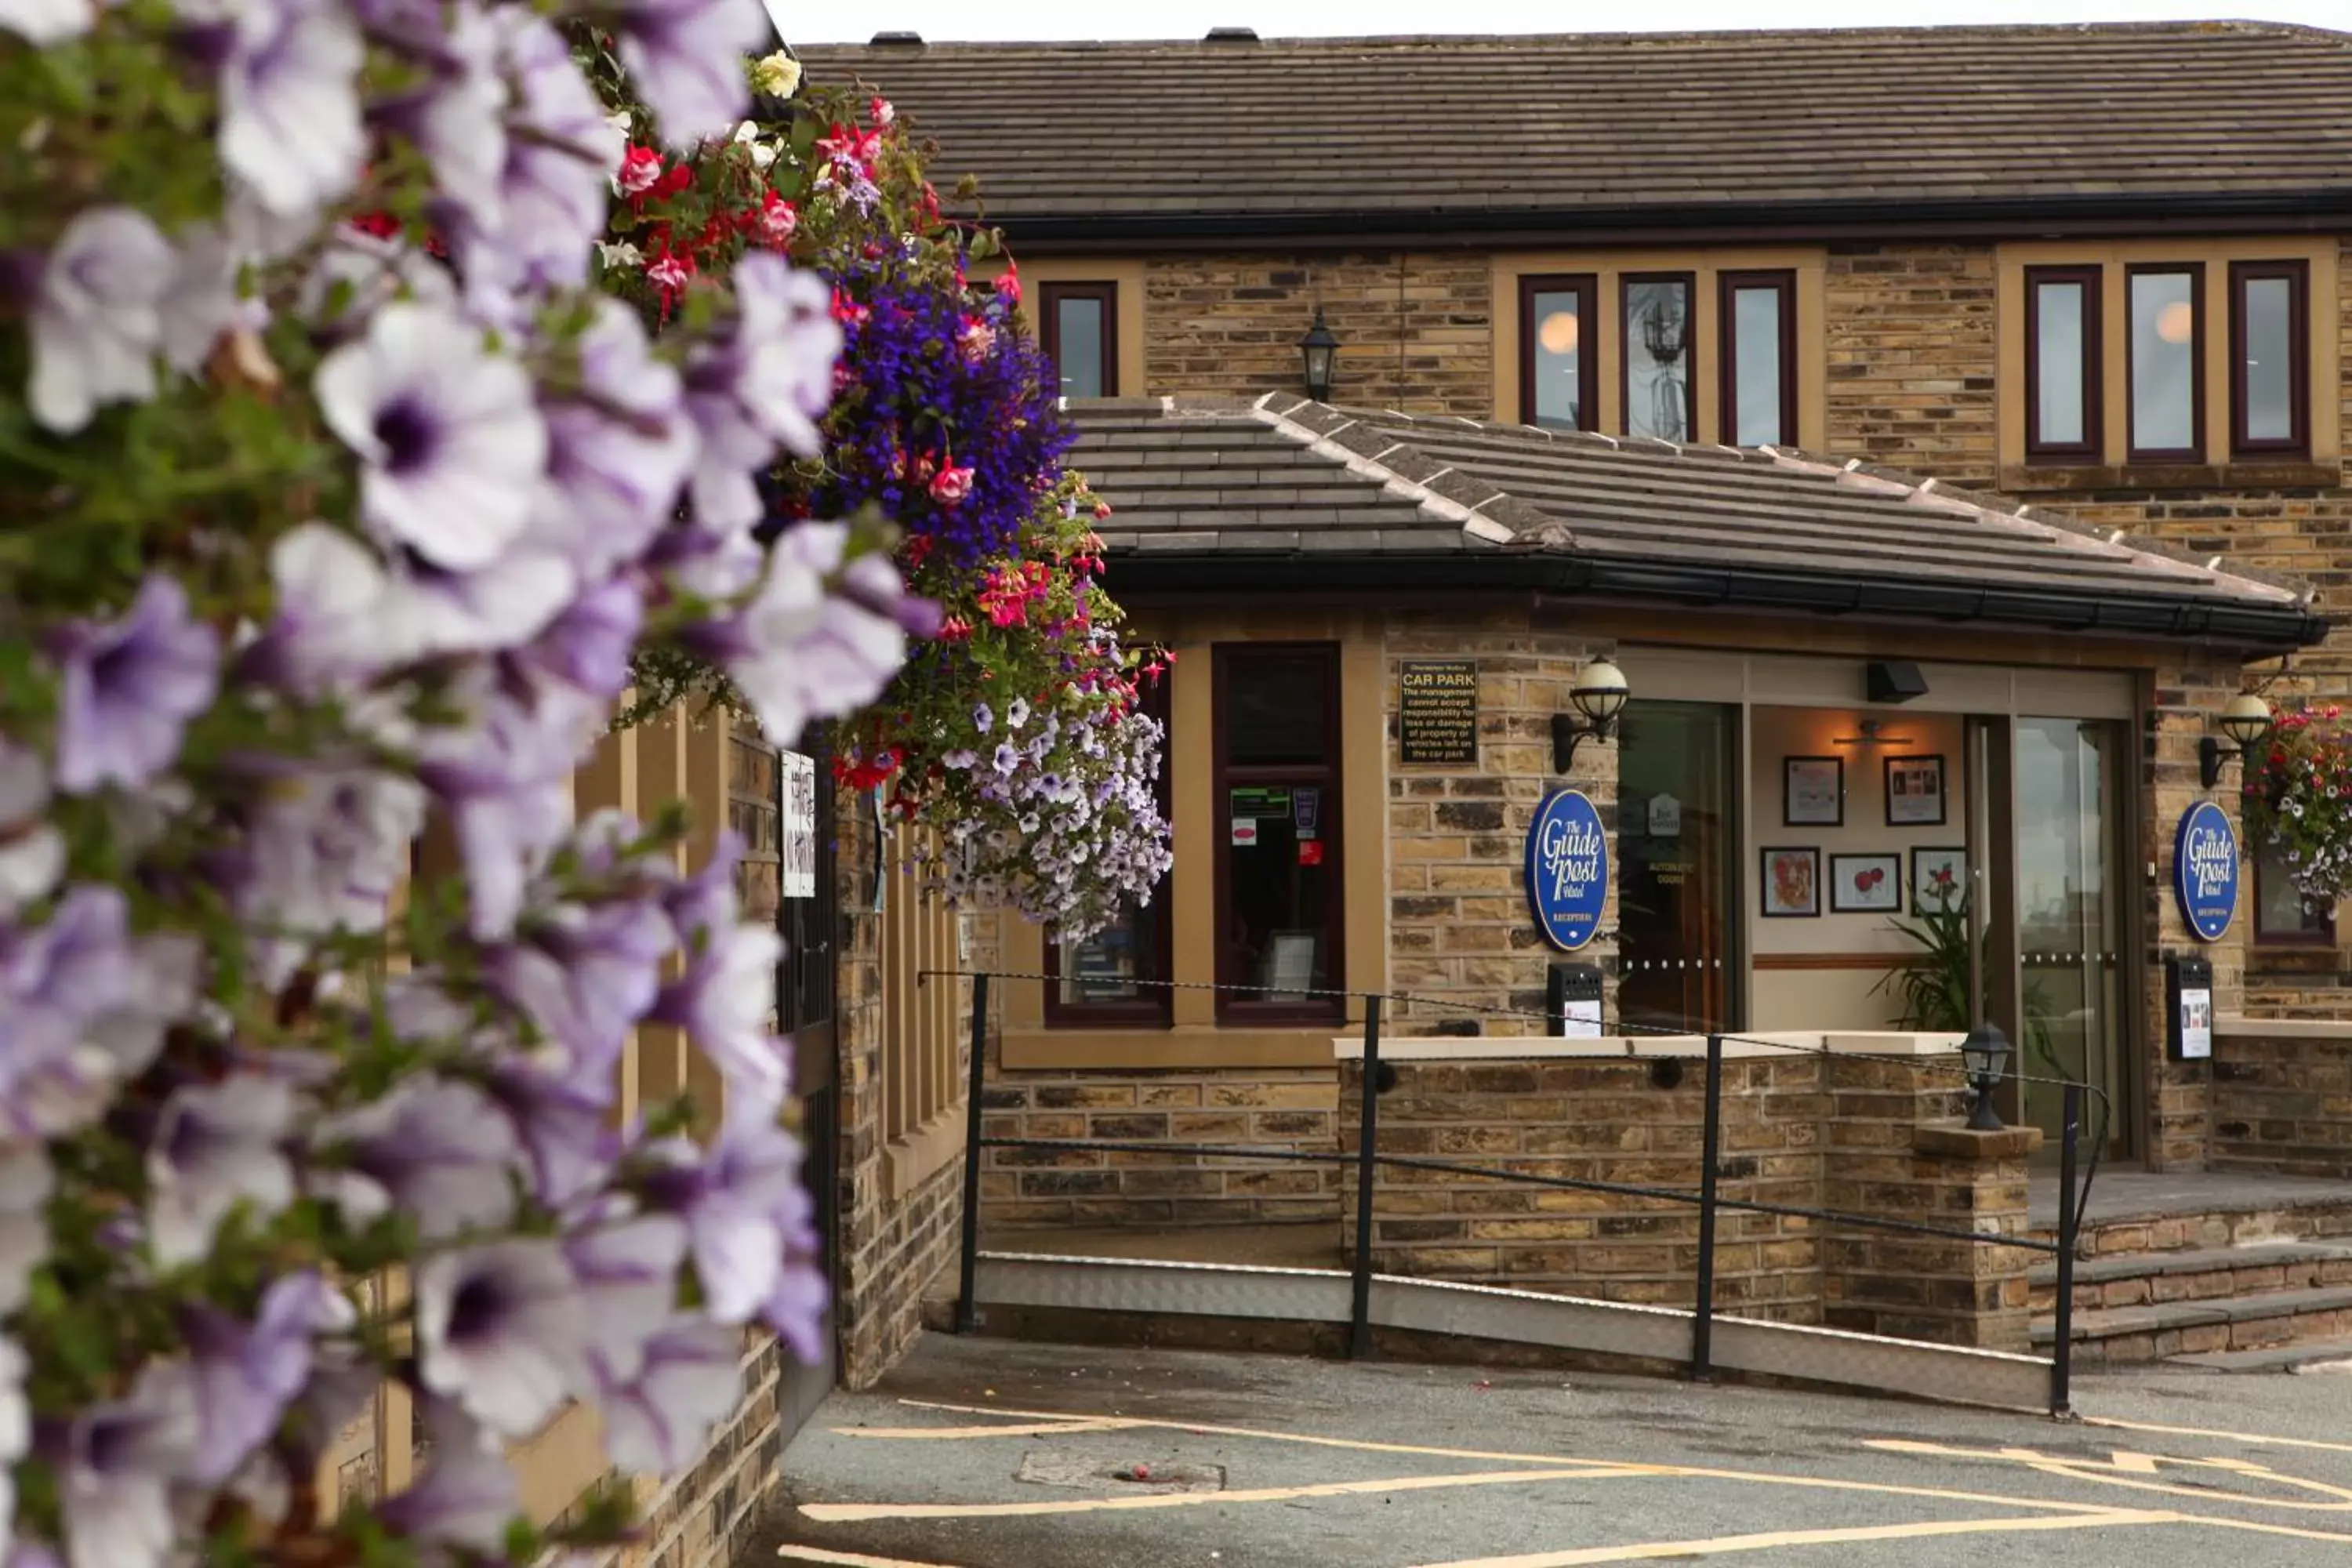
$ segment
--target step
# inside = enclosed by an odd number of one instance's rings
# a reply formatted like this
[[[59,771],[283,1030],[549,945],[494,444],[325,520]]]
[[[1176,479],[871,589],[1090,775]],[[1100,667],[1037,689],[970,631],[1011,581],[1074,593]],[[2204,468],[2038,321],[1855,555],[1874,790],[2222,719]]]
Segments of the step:
[[[2077,1256],[2084,1258],[2164,1251],[2199,1250],[2289,1241],[2352,1240],[2352,1193],[2304,1193],[2202,1203],[2192,1208],[2095,1215],[2081,1223]],[[2044,1224],[2029,1232],[2037,1240],[2054,1240],[2055,1228]]]
[[[2074,1303],[2077,1312],[2338,1285],[2352,1285],[2352,1246],[2313,1242],[2276,1242],[2241,1247],[2116,1254],[2082,1260],[2074,1268]],[[2045,1315],[2054,1310],[2057,1268],[2054,1261],[2037,1266],[2029,1275],[2032,1310]]]
[[[2283,1346],[2170,1356],[2164,1364],[2187,1369],[2227,1373],[2352,1372],[2352,1338],[2303,1342]]]
[[[2352,1287],[2337,1286],[2267,1292],[2230,1298],[2075,1312],[2072,1329],[2076,1364],[2145,1363],[2179,1355],[2252,1349],[2352,1335]],[[2053,1321],[2037,1320],[2030,1331],[2034,1347],[2046,1351],[2056,1340]]]

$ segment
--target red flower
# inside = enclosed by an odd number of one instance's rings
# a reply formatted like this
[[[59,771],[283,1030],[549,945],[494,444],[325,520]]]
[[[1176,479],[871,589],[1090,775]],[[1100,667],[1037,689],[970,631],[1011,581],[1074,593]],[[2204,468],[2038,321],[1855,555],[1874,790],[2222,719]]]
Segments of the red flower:
[[[771,189],[763,192],[761,205],[749,216],[751,222],[764,241],[772,246],[781,247],[790,242],[797,229],[797,213],[793,205]]]
[[[905,552],[909,568],[919,568],[934,548],[936,541],[929,535],[917,535],[908,541]]]
[[[929,487],[929,492],[934,501],[943,507],[952,507],[961,502],[971,492],[974,471],[969,465],[944,468],[933,479]]]
[[[835,321],[845,325],[862,325],[869,317],[869,310],[835,285],[833,293],[831,313]]]
[[[1113,508],[1106,501],[1098,501],[1094,510],[1094,516],[1098,521],[1108,521],[1113,514]],[[1091,543],[1090,548],[1099,548],[1099,541]]]
[[[363,233],[381,238],[388,238],[398,235],[401,226],[399,221],[388,213],[376,212],[356,215],[350,221],[351,226]]]
[[[887,100],[878,95],[871,99],[869,105],[869,115],[877,126],[891,126],[896,121],[896,108]]]
[[[660,153],[651,147],[631,146],[626,153],[617,176],[617,182],[623,194],[634,197],[648,192],[662,179],[665,171]]]
[[[943,621],[937,635],[939,640],[944,642],[961,642],[970,638],[973,631],[972,626],[961,617],[951,616]]]
[[[994,293],[1008,307],[1017,307],[1021,300],[1022,291],[1016,263],[1008,260],[1005,269],[994,281]]]

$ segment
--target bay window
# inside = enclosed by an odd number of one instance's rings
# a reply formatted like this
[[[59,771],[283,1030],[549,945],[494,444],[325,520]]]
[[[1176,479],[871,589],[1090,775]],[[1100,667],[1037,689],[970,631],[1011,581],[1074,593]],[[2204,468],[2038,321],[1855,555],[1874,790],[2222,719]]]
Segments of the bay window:
[[[1327,994],[1343,987],[1339,649],[1330,644],[1218,644],[1213,649],[1213,820],[1206,826],[1216,835],[1216,981],[1246,990],[1217,994],[1220,1021],[1325,1021],[1344,1017],[1343,998]]]

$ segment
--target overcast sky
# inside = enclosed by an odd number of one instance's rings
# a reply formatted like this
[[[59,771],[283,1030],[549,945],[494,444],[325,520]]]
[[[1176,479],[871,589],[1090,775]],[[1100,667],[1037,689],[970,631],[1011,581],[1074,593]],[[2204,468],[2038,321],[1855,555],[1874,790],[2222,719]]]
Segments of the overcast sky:
[[[859,5],[822,5],[804,0],[766,0],[786,37],[796,43],[864,40],[880,29],[913,30],[930,39],[1196,38],[1213,26],[1251,26],[1263,37],[1344,36],[1433,31],[1489,33],[1845,26],[1960,23],[2070,22],[2248,17],[2352,29],[2352,0],[1783,0],[1761,7],[1753,0],[1643,0],[1637,5],[1574,6],[1536,0],[1487,0],[1475,6],[1450,8],[1423,0],[1156,0],[1150,5],[1108,4],[1103,0],[870,0]]]

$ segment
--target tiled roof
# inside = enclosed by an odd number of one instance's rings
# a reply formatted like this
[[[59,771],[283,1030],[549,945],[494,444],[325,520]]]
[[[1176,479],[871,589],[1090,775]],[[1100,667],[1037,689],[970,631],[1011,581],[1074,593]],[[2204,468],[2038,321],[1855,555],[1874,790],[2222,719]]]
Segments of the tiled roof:
[[[1772,448],[1737,450],[1330,406],[1276,393],[1255,401],[1157,399],[1071,405],[1079,436],[1071,458],[1115,509],[1100,531],[1123,575],[1188,559],[1218,562],[1235,583],[1278,562],[1373,564],[1387,581],[1479,582],[1487,586],[1580,584],[1621,597],[1729,598],[1742,583],[1783,607],[2021,621],[2076,629],[2165,630],[2201,636],[2226,625],[2260,641],[2309,641],[2322,631],[2304,586],[2185,558],[2151,542],[2094,531],[1864,464]]]
[[[1933,209],[2201,197],[2212,205],[2352,191],[2352,35],[2283,25],[2218,23],[1302,41],[811,47],[803,51],[813,80],[874,84],[940,144],[940,187],[976,175],[986,213],[1017,232],[1154,219],[1208,223],[1343,214],[1424,223],[1545,214],[1567,225],[1612,215],[1834,209],[1897,203]]]

